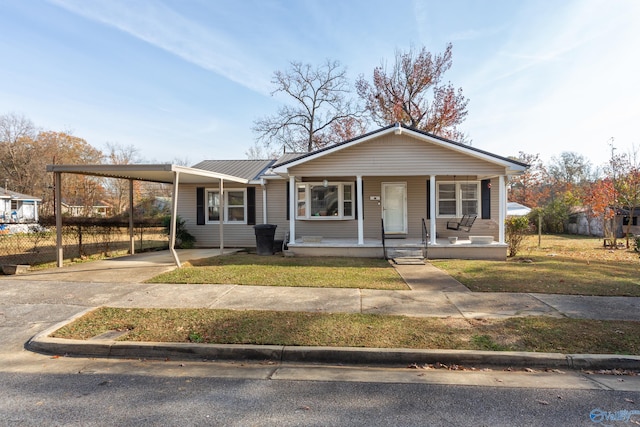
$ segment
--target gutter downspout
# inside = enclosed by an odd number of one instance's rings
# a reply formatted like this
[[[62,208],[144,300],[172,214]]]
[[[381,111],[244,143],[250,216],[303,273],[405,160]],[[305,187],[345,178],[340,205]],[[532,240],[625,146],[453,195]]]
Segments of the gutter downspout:
[[[289,197],[289,212],[290,216],[289,227],[289,231],[290,235],[288,244],[291,245],[295,243],[295,228],[296,208],[295,203],[296,197],[296,193],[295,176],[291,175],[289,178],[289,190],[290,188]]]
[[[262,195],[263,211],[263,224],[267,224],[268,222],[267,207],[267,195],[266,182],[264,178],[261,178]]]

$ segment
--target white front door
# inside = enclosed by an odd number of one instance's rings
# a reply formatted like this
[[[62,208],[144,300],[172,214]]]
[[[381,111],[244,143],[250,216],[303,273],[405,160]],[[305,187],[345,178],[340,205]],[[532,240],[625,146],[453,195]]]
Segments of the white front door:
[[[382,217],[384,221],[384,225],[385,233],[390,234],[407,234],[407,206],[406,183],[402,182],[400,183],[382,183]]]

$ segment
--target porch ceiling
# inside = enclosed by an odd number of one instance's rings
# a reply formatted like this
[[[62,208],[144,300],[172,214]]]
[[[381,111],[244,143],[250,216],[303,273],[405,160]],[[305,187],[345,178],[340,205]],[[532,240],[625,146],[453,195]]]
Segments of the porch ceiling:
[[[47,172],[69,173],[116,178],[137,180],[173,184],[175,173],[179,173],[180,184],[194,184],[211,183],[216,182],[221,179],[241,183],[248,183],[247,179],[200,169],[168,164],[147,164],[113,165],[102,164],[98,165],[47,165]]]

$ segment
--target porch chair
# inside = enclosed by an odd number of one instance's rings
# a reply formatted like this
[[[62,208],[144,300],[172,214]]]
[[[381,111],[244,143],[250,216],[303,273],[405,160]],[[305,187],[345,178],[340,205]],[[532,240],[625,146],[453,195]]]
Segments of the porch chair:
[[[447,225],[446,228],[450,230],[454,230],[458,231],[461,230],[467,232],[469,232],[477,217],[477,215],[464,215],[460,220],[456,220],[458,219],[447,221]]]

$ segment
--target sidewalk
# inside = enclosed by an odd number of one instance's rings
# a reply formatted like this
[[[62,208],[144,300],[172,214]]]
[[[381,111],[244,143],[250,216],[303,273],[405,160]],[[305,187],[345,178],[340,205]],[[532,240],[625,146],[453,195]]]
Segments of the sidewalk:
[[[100,306],[154,308],[201,308],[325,312],[346,312],[400,315],[416,317],[502,318],[521,316],[543,316],[606,320],[627,320],[640,321],[640,298],[626,297],[598,297],[540,294],[496,293],[474,293],[442,271],[430,265],[395,265],[411,289],[407,291],[388,291],[376,290],[222,285],[177,285],[140,283],[148,278],[172,268],[169,253],[154,253],[84,264],[18,276],[3,276],[0,280],[0,292],[17,292],[26,286],[38,292],[45,300],[59,298],[61,294],[69,296],[79,305],[86,307]],[[45,353],[111,357],[149,357],[224,358],[312,361],[338,363],[404,363],[405,359],[416,363],[426,360],[461,364],[466,363],[577,367],[611,366],[640,369],[640,356],[535,354],[530,353],[392,350],[369,349],[287,348],[276,346],[219,346],[192,344],[131,343],[108,340],[73,341],[52,339],[47,336],[62,325],[57,326],[31,339],[27,348]],[[205,252],[194,250],[179,254],[183,260],[214,256],[217,250]]]

